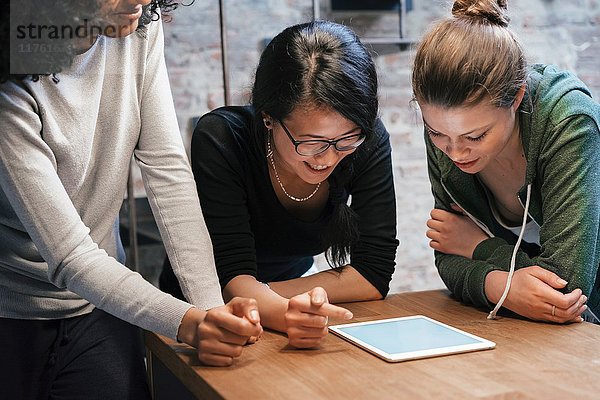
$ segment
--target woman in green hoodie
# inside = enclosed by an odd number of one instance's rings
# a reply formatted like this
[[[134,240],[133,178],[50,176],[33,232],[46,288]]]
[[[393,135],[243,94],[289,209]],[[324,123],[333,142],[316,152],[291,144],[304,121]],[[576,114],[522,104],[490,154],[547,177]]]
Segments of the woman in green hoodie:
[[[592,100],[589,90],[576,76],[552,66],[538,65],[527,67],[522,49],[507,25],[506,0],[459,0],[454,2],[452,16],[440,22],[429,31],[420,44],[415,58],[412,77],[414,94],[423,116],[429,173],[435,205],[428,222],[430,245],[435,251],[436,265],[444,282],[456,297],[475,306],[491,309],[490,318],[494,318],[501,306],[530,319],[557,323],[597,321],[595,315],[600,315],[600,282],[597,276],[600,257],[600,106]]]

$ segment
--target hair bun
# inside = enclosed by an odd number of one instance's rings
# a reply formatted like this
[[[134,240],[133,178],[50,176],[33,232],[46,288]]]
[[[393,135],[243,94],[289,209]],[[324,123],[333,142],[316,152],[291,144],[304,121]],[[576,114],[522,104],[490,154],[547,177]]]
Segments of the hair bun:
[[[507,27],[510,20],[506,14],[507,6],[507,0],[456,0],[453,5],[452,10],[453,16],[458,17],[478,18],[486,20],[492,24]]]

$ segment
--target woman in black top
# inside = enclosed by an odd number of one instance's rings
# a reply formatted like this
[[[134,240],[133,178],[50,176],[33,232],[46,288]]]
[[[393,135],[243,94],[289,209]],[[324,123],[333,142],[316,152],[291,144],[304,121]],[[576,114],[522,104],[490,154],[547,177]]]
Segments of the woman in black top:
[[[347,27],[330,22],[317,21],[289,27],[273,39],[262,54],[256,73],[251,106],[220,108],[202,117],[192,137],[192,165],[202,208],[213,243],[216,264],[225,299],[240,296],[257,298],[263,326],[287,333],[292,346],[315,347],[327,332],[327,316],[349,318],[351,313],[328,303],[380,299],[386,295],[395,265],[396,239],[396,215],[389,135],[378,118],[377,79],[373,61],[354,33]],[[313,256],[325,251],[333,269],[302,277],[313,264]]]

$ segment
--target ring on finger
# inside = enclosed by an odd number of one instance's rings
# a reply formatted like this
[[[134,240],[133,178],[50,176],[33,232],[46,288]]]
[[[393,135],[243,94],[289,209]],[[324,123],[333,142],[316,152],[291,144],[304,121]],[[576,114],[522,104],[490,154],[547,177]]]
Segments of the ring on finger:
[[[554,304],[552,307],[551,315],[554,317],[555,315],[556,306]]]

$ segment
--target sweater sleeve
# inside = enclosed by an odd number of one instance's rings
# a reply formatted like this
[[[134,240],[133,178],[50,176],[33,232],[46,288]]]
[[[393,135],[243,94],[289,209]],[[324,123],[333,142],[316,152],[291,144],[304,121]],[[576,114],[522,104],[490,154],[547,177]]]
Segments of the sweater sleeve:
[[[351,206],[358,216],[360,237],[358,243],[352,248],[351,257],[351,265],[385,297],[389,290],[389,283],[395,268],[395,259],[398,242],[396,238],[396,208],[394,186],[391,161],[391,149],[389,135],[382,122],[378,121],[376,128],[376,140],[371,144],[372,148],[365,160],[358,160],[350,191],[352,198]]]
[[[244,169],[250,167],[243,165],[241,151],[234,137],[230,124],[224,117],[209,114],[201,118],[193,134],[192,141],[192,168],[197,184],[197,189],[213,243],[215,256],[221,287],[225,287],[230,280],[239,275],[257,276],[257,262],[254,237],[250,223],[250,214],[247,203],[247,190],[244,183]]]
[[[547,128],[554,131],[554,140],[548,140],[540,151],[541,155],[537,162],[537,179],[541,182],[541,191],[543,222],[540,229],[541,254],[533,259],[522,251],[517,252],[516,268],[538,265],[557,274],[569,282],[566,292],[580,287],[589,297],[596,276],[600,255],[598,231],[600,224],[600,188],[597,183],[600,172],[600,137],[598,127],[592,119],[586,116],[575,116]],[[485,295],[484,287],[486,274],[493,270],[509,270],[513,247],[501,238],[495,237],[481,242],[474,251],[473,260],[458,256],[436,252],[436,265],[443,280],[456,297],[479,306],[492,307]],[[428,161],[430,178],[437,208],[449,209],[451,200],[442,188],[436,159],[439,154],[428,141]]]
[[[0,182],[4,194],[26,232],[35,248],[47,264],[48,280],[57,287],[70,290],[96,306],[128,322],[173,338],[176,336],[182,317],[191,306],[158,290],[139,275],[118,262],[97,245],[91,237],[89,228],[83,222],[58,175],[55,155],[43,138],[43,129],[36,100],[19,85],[8,82],[0,92]],[[35,271],[19,271],[26,275],[35,273]]]
[[[148,53],[141,107],[141,130],[137,147],[134,154],[141,171],[150,204],[174,272],[178,278],[184,296],[193,304],[202,309],[207,309],[223,304],[221,293],[216,273],[211,241],[202,214],[191,169],[183,145],[179,130],[170,89],[163,52],[163,38],[161,21],[153,23],[159,26],[149,38],[150,49]]]

